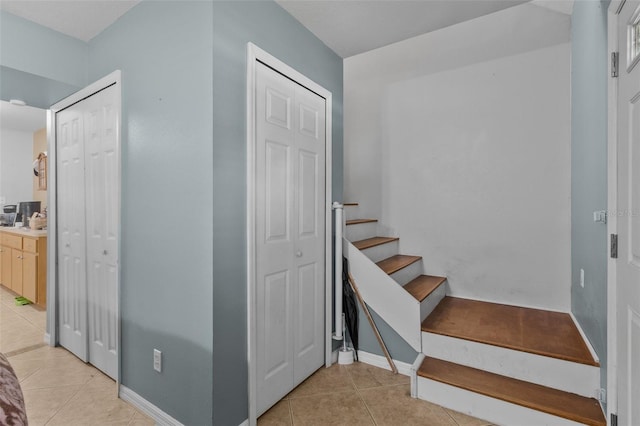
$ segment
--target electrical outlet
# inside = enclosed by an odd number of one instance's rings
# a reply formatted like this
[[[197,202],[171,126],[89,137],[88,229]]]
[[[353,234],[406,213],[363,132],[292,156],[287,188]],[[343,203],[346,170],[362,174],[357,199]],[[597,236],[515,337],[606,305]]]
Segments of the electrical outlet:
[[[160,350],[154,349],[153,354],[153,367],[155,371],[160,372],[162,371],[162,353]]]
[[[584,288],[585,282],[585,274],[584,269],[580,269],[580,285],[583,289]]]

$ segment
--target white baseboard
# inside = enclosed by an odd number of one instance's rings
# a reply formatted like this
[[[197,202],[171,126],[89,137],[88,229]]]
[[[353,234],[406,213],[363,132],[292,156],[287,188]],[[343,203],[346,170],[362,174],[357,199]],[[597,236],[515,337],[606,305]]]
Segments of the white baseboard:
[[[388,370],[391,370],[386,357],[370,353],[364,351],[358,350],[358,361],[381,368]],[[395,364],[399,374],[407,376],[411,376],[411,370],[412,366],[411,364],[395,360],[393,360],[394,364]]]
[[[249,420],[247,419],[238,426],[249,426]]]
[[[123,400],[129,403],[153,419],[157,425],[164,426],[183,426],[181,423],[144,398],[120,383],[119,390],[119,397]]]
[[[590,341],[587,337],[585,333],[577,319],[572,312],[568,312],[573,321],[576,327],[581,335],[583,340],[587,346],[591,354],[595,361],[599,363],[600,361],[598,356]]]
[[[49,333],[45,333],[44,336],[43,340],[45,344],[49,345],[47,346],[52,346],[51,341],[51,335]]]

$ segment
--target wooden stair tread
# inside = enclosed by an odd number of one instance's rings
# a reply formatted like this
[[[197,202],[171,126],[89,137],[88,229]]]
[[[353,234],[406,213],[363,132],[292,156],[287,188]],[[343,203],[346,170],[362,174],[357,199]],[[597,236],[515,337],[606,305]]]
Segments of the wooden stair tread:
[[[356,202],[346,202],[342,204],[344,205],[342,206],[357,206],[360,204]]]
[[[421,256],[396,255],[376,263],[384,272],[390,275],[404,268],[421,259]]]
[[[370,238],[358,241],[351,243],[360,250],[362,250],[380,245],[399,240],[399,237],[382,237],[378,236],[376,237]]]
[[[407,283],[404,287],[415,299],[421,302],[425,299],[435,290],[443,283],[446,281],[446,277],[433,276],[427,275],[422,275]]]
[[[422,331],[449,336],[526,352],[599,367],[599,363],[595,361],[569,314],[458,298],[445,297],[429,316],[422,322]]]
[[[606,426],[606,421],[597,400],[520,380],[507,377],[433,358],[426,357],[418,371],[419,376],[494,398],[592,426]]]
[[[367,223],[377,222],[379,220],[375,219],[355,219],[351,220],[347,220],[346,222],[346,225],[354,225],[358,224]]]

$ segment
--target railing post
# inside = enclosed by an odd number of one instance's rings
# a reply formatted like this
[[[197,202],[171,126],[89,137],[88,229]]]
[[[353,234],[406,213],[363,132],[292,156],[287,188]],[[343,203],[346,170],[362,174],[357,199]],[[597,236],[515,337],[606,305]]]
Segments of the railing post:
[[[334,290],[335,306],[334,310],[335,326],[335,332],[333,336],[335,340],[343,340],[342,313],[342,259],[343,255],[342,250],[343,228],[344,224],[343,215],[343,205],[337,201],[333,203],[332,207],[335,213],[335,232],[334,255],[335,263],[334,268],[335,272],[334,279]]]

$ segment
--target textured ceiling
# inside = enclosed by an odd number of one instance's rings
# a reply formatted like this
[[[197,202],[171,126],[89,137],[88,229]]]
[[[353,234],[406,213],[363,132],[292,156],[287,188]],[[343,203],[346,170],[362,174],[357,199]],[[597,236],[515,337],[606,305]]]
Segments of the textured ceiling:
[[[526,2],[528,0],[276,0],[280,5],[340,56],[344,58],[479,17]],[[554,3],[565,0],[547,0]]]
[[[0,9],[83,41],[87,42],[104,30],[141,0],[24,0],[0,0]]]

